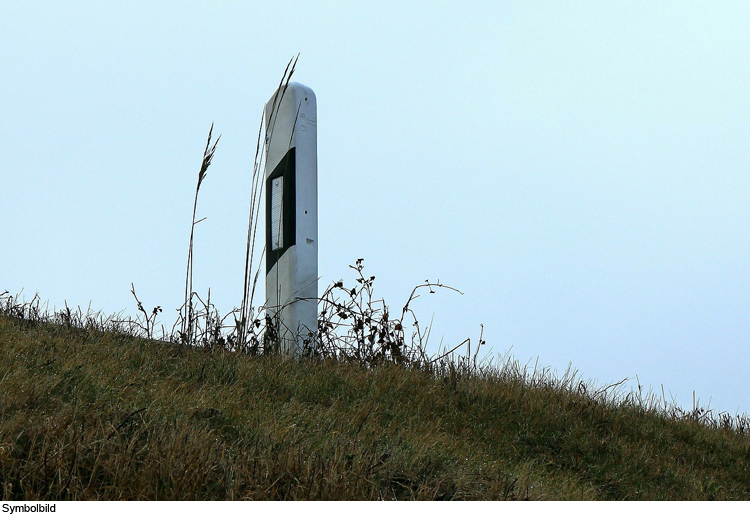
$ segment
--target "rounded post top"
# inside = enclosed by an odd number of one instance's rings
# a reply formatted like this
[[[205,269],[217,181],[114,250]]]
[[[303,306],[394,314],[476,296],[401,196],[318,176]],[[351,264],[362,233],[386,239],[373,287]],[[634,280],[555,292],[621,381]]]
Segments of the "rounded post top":
[[[296,102],[303,102],[307,104],[316,103],[316,96],[313,90],[309,87],[301,83],[292,81],[288,83],[285,90],[283,85],[272,95],[269,101],[269,105],[274,101],[279,90],[283,95],[283,100],[289,99]],[[281,101],[277,101],[277,105],[281,105]]]

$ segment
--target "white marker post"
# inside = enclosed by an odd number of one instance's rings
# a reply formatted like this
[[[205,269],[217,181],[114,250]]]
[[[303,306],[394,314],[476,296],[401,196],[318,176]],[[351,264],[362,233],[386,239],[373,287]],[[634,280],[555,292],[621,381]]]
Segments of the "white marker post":
[[[298,83],[290,83],[272,96],[265,107],[266,149],[265,183],[266,204],[266,313],[277,326],[278,335],[284,348],[299,351],[304,341],[317,331],[318,262],[317,243],[317,150],[316,97],[311,89]]]

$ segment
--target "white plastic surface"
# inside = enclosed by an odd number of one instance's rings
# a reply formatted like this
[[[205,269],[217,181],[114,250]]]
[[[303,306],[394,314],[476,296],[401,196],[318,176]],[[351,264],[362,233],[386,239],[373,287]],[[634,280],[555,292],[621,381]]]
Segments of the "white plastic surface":
[[[295,230],[295,245],[285,250],[266,277],[266,310],[270,316],[279,316],[281,337],[287,342],[294,341],[299,347],[304,340],[317,331],[318,262],[317,195],[317,122],[316,97],[311,89],[299,83],[289,83],[282,97],[272,96],[265,107],[266,143],[266,179],[291,148],[295,148],[295,188],[296,202],[295,206],[296,226],[284,226],[281,207],[277,217],[272,210],[272,228],[282,231]],[[283,233],[280,238],[272,239],[272,251],[277,250],[283,242]],[[283,192],[272,198],[272,204],[282,203]]]

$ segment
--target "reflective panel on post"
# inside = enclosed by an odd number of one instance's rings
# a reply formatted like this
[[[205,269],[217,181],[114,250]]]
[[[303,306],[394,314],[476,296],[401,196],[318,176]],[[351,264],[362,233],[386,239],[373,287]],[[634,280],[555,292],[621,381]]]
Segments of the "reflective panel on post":
[[[271,204],[271,226],[272,252],[282,248],[284,239],[283,224],[283,182],[284,176],[273,178],[271,186],[272,191]]]

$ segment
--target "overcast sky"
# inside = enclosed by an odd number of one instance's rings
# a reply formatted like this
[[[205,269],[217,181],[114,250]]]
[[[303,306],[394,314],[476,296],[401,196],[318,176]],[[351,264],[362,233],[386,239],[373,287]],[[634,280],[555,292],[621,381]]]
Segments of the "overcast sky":
[[[605,384],[636,375],[642,384],[691,408],[694,390],[701,403],[729,413],[750,411],[750,239],[750,149],[750,5],[736,2],[511,2],[137,2],[3,2],[0,24],[0,291],[35,293],[59,308],[63,303],[135,315],[131,281],[146,305],[165,307],[163,322],[171,324],[182,301],[193,192],[210,123],[222,137],[199,199],[195,246],[195,285],[225,312],[240,304],[252,158],[261,112],[291,56],[301,53],[294,80],[312,87],[318,99],[320,288],[337,279],[352,280],[348,265],[361,257],[385,301],[399,309],[414,286],[430,278],[462,290],[463,296],[447,291],[418,300],[414,307],[426,322],[434,315],[433,347],[476,338],[483,323],[488,349],[563,371],[571,362],[583,377]]]

